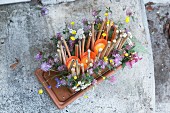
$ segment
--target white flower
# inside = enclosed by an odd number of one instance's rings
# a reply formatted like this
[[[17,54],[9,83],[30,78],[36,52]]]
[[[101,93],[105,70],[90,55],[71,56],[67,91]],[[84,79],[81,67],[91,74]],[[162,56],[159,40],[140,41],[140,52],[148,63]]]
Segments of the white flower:
[[[128,35],[131,39],[132,37],[132,36],[131,32],[128,32]]]
[[[127,38],[127,40],[128,44],[132,46],[133,44],[131,40],[132,39]]]
[[[124,38],[128,36],[127,35],[125,32],[123,35]]]
[[[84,87],[81,87],[82,90],[86,88],[87,87],[82,86]]]
[[[79,91],[80,90],[80,86],[79,88],[75,89],[75,91]]]
[[[78,81],[78,84],[81,85],[81,81]]]
[[[116,33],[119,33],[119,30],[116,30]]]
[[[75,86],[71,88],[74,90],[77,89],[77,86]]]
[[[83,28],[79,29],[78,29],[76,34],[75,36],[76,40],[77,38],[82,39],[84,36],[84,32]]]
[[[93,63],[88,64],[91,66],[89,67],[93,67]]]

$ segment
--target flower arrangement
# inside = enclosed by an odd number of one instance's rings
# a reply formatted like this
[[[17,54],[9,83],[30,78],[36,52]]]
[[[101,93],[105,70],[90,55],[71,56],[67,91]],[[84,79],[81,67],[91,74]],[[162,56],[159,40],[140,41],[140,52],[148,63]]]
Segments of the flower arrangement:
[[[97,82],[96,77],[102,77],[105,81],[106,77],[102,74],[108,71],[115,70],[118,66],[122,65],[122,67],[128,66],[132,68],[132,65],[142,59],[138,55],[136,47],[137,45],[133,42],[134,38],[131,33],[128,29],[122,27],[120,23],[114,23],[112,19],[109,19],[109,14],[113,12],[108,7],[104,14],[105,18],[103,20],[100,14],[101,10],[96,11],[95,9],[92,13],[93,18],[94,16],[94,21],[91,22],[86,19],[81,20],[83,24],[82,28],[76,29],[75,26],[75,22],[70,22],[70,24],[66,26],[62,33],[58,33],[50,39],[54,42],[56,53],[53,55],[47,55],[43,52],[39,52],[36,56],[36,60],[42,60],[41,69],[45,72],[51,71],[56,72],[56,75],[52,76],[52,79],[55,79],[56,83],[55,87],[60,88],[58,87],[65,86],[75,91],[83,90],[92,84],[96,84]],[[125,20],[126,23],[128,23],[130,19],[131,14],[129,13]],[[48,87],[51,88],[51,86]]]

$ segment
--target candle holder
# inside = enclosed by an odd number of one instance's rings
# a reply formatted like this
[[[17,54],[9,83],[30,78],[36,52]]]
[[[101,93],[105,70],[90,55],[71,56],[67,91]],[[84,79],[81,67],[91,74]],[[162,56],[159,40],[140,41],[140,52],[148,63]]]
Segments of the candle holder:
[[[95,61],[96,55],[95,53],[91,51],[90,54],[90,61],[88,61],[88,51],[85,52],[85,53],[81,55],[81,63],[85,64],[84,65],[84,69],[86,70],[88,68],[89,64],[89,63],[93,63]]]
[[[107,44],[107,40],[103,39],[99,39],[95,42],[94,47],[94,53],[96,53],[96,55],[97,55],[100,48],[103,49],[104,49]]]

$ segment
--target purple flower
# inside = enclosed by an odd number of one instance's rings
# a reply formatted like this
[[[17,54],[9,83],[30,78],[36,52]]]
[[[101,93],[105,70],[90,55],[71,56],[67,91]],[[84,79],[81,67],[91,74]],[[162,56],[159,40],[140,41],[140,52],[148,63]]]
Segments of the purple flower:
[[[48,58],[48,62],[50,65],[54,65],[54,58],[50,56]]]
[[[102,20],[100,18],[96,18],[95,20],[95,24],[97,24],[101,22]]]
[[[87,25],[85,26],[84,26],[83,30],[86,32],[90,30],[91,29],[91,25]]]
[[[67,84],[65,80],[64,79],[60,81],[61,85],[66,85]]]
[[[98,67],[99,65],[102,69],[106,69],[105,68],[108,63],[103,61],[104,60],[99,60],[97,64]]]
[[[47,8],[43,7],[41,10],[41,12],[42,16],[43,16],[47,15],[49,11],[48,10]]]
[[[57,82],[56,86],[58,89],[61,85],[61,80],[60,82],[59,78],[56,77],[55,80]]]
[[[73,51],[74,50],[74,46],[76,41],[74,39],[74,41],[70,39],[69,42],[69,47],[70,51]]]
[[[125,49],[128,50],[130,50],[132,46],[128,45],[126,45]]]
[[[92,85],[96,85],[97,84],[97,80],[95,78],[92,82]]]
[[[88,72],[91,76],[94,72],[93,73],[93,68],[90,68],[88,71]]]
[[[120,54],[114,54],[116,55],[112,55],[116,58],[114,60],[115,66],[117,66],[121,64],[122,56],[118,55]]]
[[[46,72],[52,67],[49,63],[45,62],[41,64],[41,69]]]
[[[72,75],[73,74],[70,74],[66,77],[69,79],[71,79]]]
[[[129,7],[126,11],[126,15],[129,16],[133,15],[132,14],[132,12],[130,8]]]
[[[51,89],[51,86],[49,84],[48,88]]]
[[[101,66],[104,62],[103,60],[99,60],[97,66]]]
[[[86,18],[84,18],[83,17],[82,22],[84,25],[88,25],[88,22]]]
[[[62,35],[60,34],[62,33],[57,33],[56,36],[58,40],[61,40]]]
[[[59,71],[63,71],[66,70],[66,66],[64,65],[60,65],[62,66],[59,66],[57,70]]]
[[[98,11],[94,10],[93,9],[92,14],[94,17],[98,15]]]
[[[60,61],[58,57],[56,58],[54,58],[54,62],[57,63]]]
[[[39,52],[35,57],[36,60],[41,60],[43,56],[42,53],[43,52]]]

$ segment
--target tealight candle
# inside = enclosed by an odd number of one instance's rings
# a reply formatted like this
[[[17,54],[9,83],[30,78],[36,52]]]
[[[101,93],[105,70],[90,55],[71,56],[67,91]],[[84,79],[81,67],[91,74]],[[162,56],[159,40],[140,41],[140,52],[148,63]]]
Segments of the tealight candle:
[[[104,39],[98,39],[95,43],[94,47],[94,51],[97,55],[99,50],[101,48],[103,50],[107,44],[107,41]]]
[[[81,55],[81,63],[85,64],[84,65],[84,69],[87,69],[88,66],[91,61],[94,61],[96,56],[96,54],[94,52],[90,51],[90,62],[89,60],[88,55],[89,57],[88,52],[87,50],[85,53]]]
[[[76,61],[77,59],[79,64],[80,63],[80,59],[79,58],[75,56],[72,56],[68,58],[66,62],[66,65],[69,70],[71,67],[71,66],[72,60]],[[76,62],[75,61],[72,65],[73,66],[77,67],[76,66]]]

